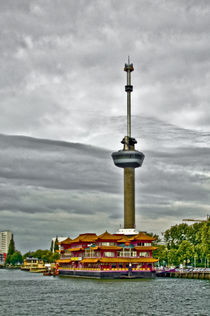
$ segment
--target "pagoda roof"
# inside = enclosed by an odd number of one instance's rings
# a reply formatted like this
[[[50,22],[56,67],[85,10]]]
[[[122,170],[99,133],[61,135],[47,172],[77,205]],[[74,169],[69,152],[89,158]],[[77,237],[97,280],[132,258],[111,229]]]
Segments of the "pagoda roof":
[[[79,237],[81,236],[79,236],[77,237],[70,242],[70,244],[77,242],[80,242],[80,238]]]
[[[130,240],[135,241],[133,240],[140,241],[152,241],[156,240],[156,238],[149,235],[143,232],[139,232],[138,234],[130,238]]]
[[[130,238],[129,238],[125,235],[121,236],[121,239],[117,240],[118,243],[123,243],[130,242]]]
[[[152,251],[157,249],[157,247],[149,246],[135,246],[136,251],[137,250]]]
[[[71,243],[82,242],[95,242],[97,239],[98,238],[96,234],[94,233],[84,233],[86,234],[81,234],[77,237],[71,241]]]
[[[122,247],[116,246],[97,246],[90,249],[94,250],[122,250]]]
[[[148,258],[141,257],[143,258],[137,258],[137,262],[136,260],[135,262],[136,259],[132,258],[133,261],[132,262],[147,263],[154,263],[159,261],[160,260],[150,257],[146,257]]]
[[[58,259],[60,260],[56,260],[56,263],[71,263],[71,259]]]
[[[80,247],[76,247],[78,248],[70,248],[65,251],[70,252],[74,252],[82,250],[84,250],[84,248]]]
[[[111,241],[109,240],[113,241],[111,240],[115,241],[119,240],[121,237],[121,236],[108,233],[110,232],[105,231],[104,233],[98,236],[98,240],[105,241]]]
[[[64,240],[59,242],[58,244],[61,244],[59,245],[64,244],[71,244],[69,243],[73,240],[72,239],[68,237],[69,238],[67,238]]]

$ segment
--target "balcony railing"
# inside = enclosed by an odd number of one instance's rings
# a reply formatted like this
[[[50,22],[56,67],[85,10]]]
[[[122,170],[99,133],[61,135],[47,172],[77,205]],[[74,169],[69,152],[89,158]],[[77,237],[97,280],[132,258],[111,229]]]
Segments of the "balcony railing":
[[[98,258],[102,257],[98,254],[90,253],[86,253],[86,255],[85,253],[83,257],[86,258]]]
[[[122,251],[118,252],[118,257],[137,257],[137,252],[125,251]]]
[[[87,253],[80,253],[77,255],[73,255],[75,256],[70,255],[70,253],[65,253],[61,255],[61,259],[67,259],[73,257],[77,257],[77,256],[82,258],[99,258],[103,257],[98,253],[91,252]],[[128,257],[132,258],[143,257],[151,257],[151,256],[148,252],[148,254],[141,255],[141,252],[138,257],[137,254],[137,252],[133,251],[134,252],[126,251],[119,251],[117,254],[117,256],[113,255],[114,256],[105,256],[107,255],[103,256],[109,258],[114,257],[124,257],[128,258]]]

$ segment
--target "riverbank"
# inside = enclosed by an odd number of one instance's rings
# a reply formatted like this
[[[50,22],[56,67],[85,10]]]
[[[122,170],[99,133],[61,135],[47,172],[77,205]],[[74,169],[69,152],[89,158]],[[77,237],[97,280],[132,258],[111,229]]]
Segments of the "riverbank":
[[[13,270],[17,269],[15,270],[20,270],[21,267],[19,266],[6,266],[6,267],[2,265],[1,264],[0,269],[2,269],[11,270],[9,269]]]
[[[156,276],[159,277],[165,277],[178,278],[195,279],[206,280],[210,280],[210,272],[208,271],[172,271],[174,272],[166,271],[162,271],[164,272],[160,272],[156,273]]]

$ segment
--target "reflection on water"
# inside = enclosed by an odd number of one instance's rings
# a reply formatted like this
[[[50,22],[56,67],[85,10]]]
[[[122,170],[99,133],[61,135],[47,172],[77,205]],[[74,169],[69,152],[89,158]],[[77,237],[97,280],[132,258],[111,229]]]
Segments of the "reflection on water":
[[[37,315],[41,316],[62,315],[75,315],[79,316],[96,315],[132,315],[197,315],[210,315],[209,294],[210,285],[209,281],[201,280],[159,278],[152,280],[102,280],[44,277],[39,274],[35,274],[19,271],[0,270],[0,315],[8,316]]]

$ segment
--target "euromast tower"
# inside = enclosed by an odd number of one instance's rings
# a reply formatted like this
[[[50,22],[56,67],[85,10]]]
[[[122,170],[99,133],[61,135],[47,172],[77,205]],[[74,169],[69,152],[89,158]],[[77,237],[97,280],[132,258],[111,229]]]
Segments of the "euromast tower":
[[[133,66],[128,57],[128,62],[129,63],[125,64],[124,71],[127,72],[127,85],[125,85],[125,90],[127,94],[127,136],[125,136],[121,142],[123,145],[123,149],[113,153],[112,154],[113,161],[116,166],[124,169],[124,229],[120,229],[118,233],[122,233],[126,235],[134,235],[138,233],[135,229],[135,168],[141,167],[145,156],[142,152],[135,150],[135,145],[137,142],[135,138],[131,137],[131,92],[133,91],[133,87],[131,84],[131,72],[135,70]]]

